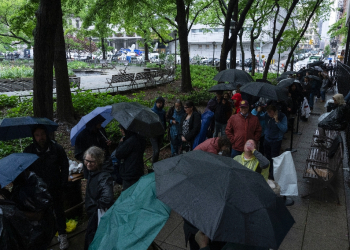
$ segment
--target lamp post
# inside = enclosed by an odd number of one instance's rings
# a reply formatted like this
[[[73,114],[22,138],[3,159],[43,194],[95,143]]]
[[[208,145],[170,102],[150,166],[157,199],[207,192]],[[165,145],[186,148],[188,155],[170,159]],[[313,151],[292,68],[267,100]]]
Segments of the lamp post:
[[[233,36],[233,33],[235,29],[236,23],[236,22],[232,20],[230,23],[230,26],[231,36]],[[232,46],[230,54],[230,67],[231,69],[233,64],[233,60],[236,60],[234,59],[233,58],[233,49],[237,49],[232,47],[234,46]]]
[[[91,44],[92,40],[92,37],[89,37],[90,43],[90,56],[91,58],[90,59],[92,60],[92,48]]]
[[[174,72],[175,74],[177,64],[176,51],[176,44],[177,34],[177,30],[174,30],[175,42],[175,67]]]
[[[215,50],[216,42],[215,41],[211,44],[213,44],[213,68],[214,66],[214,60]]]

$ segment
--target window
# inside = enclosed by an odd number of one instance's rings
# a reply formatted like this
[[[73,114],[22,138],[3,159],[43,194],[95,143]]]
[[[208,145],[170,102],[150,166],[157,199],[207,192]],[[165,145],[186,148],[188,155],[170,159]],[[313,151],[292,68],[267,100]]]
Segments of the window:
[[[202,45],[198,45],[198,49],[202,49]]]
[[[192,29],[191,32],[194,33],[198,33],[200,31],[197,29]]]
[[[79,28],[79,20],[76,20],[76,28]]]
[[[217,28],[218,32],[224,32],[224,29],[222,28],[218,29]]]
[[[206,49],[209,49],[209,45],[206,45]]]
[[[201,29],[199,29],[198,32],[201,33],[204,31]]]
[[[215,32],[219,32],[219,29],[215,28],[214,31]]]

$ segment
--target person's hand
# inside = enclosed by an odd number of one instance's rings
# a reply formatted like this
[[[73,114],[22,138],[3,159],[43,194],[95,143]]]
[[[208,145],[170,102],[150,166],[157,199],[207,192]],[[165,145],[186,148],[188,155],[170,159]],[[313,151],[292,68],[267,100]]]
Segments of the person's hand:
[[[113,143],[112,142],[111,140],[107,140],[106,142],[107,146],[109,146]]]
[[[186,140],[184,136],[181,136],[182,141],[185,142],[186,142]]]
[[[262,108],[263,107],[259,106],[257,108],[257,112],[261,112]]]
[[[172,120],[172,124],[176,124],[177,123],[176,120]]]
[[[124,136],[120,139],[120,142],[123,142]]]
[[[195,236],[195,239],[198,244],[200,248],[203,248],[209,245],[209,239],[203,232],[199,231],[198,231]]]
[[[291,111],[291,108],[287,108],[288,111]]]
[[[252,152],[255,148],[254,149],[254,145],[250,142],[249,143],[248,141],[246,146],[248,150]]]
[[[276,111],[273,118],[275,119],[275,122],[279,122],[278,119],[278,112],[276,109]]]

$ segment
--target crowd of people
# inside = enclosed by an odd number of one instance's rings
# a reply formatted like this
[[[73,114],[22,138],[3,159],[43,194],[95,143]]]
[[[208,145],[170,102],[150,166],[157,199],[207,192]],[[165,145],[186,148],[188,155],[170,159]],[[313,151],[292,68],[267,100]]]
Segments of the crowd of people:
[[[290,123],[289,118],[308,105],[313,109],[315,96],[320,96],[321,102],[325,102],[325,91],[333,81],[326,71],[317,73],[318,78],[312,77],[316,74],[306,70],[291,77],[296,79],[288,88],[289,98],[287,102],[273,101],[241,93],[239,84],[234,92],[217,91],[215,97],[209,100],[204,113],[200,114],[192,101],[186,101],[176,100],[173,106],[166,112],[164,108],[166,103],[163,97],[157,98],[152,111],[157,114],[170,142],[172,157],[194,150],[200,150],[226,157],[230,157],[253,171],[260,173],[266,180],[273,179],[273,158],[280,155],[282,140],[289,127],[294,127]],[[123,186],[123,192],[139,180],[145,172],[143,159],[147,141],[144,137],[119,125],[122,137],[113,153],[109,151],[111,143],[102,125],[106,119],[99,115],[87,123],[85,129],[78,135],[75,145],[75,158],[83,164],[84,176],[87,180],[85,206],[89,220],[85,240],[85,250],[92,241],[98,225],[98,214],[107,210],[114,203],[113,190],[113,184],[117,183]],[[55,217],[60,249],[67,249],[69,245],[66,230],[66,220],[63,207],[62,192],[67,185],[69,164],[67,156],[62,146],[51,140],[45,126],[38,125],[32,130],[33,136],[33,143],[26,148],[24,152],[39,155],[39,160],[32,164],[21,178],[28,181],[31,177],[29,170],[47,184],[47,203],[52,203],[52,211]],[[153,150],[152,163],[158,162],[165,134],[150,139]],[[187,232],[185,227],[186,238],[190,243],[191,249],[200,249],[206,240],[205,236]],[[42,211],[49,211],[46,203]],[[342,102],[337,95],[335,102]],[[32,249],[42,249],[36,245]],[[345,99],[350,99],[350,94]]]

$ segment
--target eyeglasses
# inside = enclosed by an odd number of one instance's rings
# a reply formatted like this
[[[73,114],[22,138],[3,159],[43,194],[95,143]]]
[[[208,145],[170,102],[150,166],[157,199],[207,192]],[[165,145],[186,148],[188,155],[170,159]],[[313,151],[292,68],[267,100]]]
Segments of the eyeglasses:
[[[85,159],[84,160],[85,165],[89,164],[93,165],[96,164],[96,161],[92,161]]]

